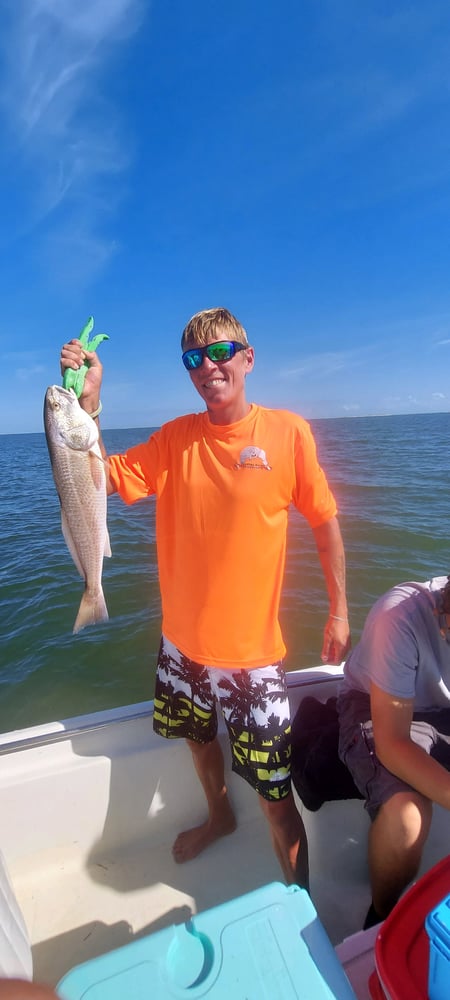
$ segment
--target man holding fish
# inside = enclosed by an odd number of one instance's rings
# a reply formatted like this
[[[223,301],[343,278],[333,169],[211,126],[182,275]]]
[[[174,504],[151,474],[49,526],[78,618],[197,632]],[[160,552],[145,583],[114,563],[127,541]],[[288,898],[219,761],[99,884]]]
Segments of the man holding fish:
[[[285,879],[309,887],[307,836],[292,794],[290,775],[290,713],[282,661],[285,651],[278,615],[285,560],[288,509],[292,502],[311,525],[325,578],[330,606],[324,632],[322,661],[340,664],[350,644],[345,587],[345,558],[335,501],[317,459],[315,443],[308,423],[289,411],[267,409],[246,400],[245,382],[254,365],[254,351],[241,324],[226,308],[201,311],[190,320],[181,336],[182,361],[206,408],[204,412],[182,416],[162,426],[148,441],[108,459],[107,493],[118,492],[127,504],[155,494],[159,577],[162,603],[162,632],[155,691],[154,729],[166,738],[186,738],[207,801],[208,817],[204,824],[179,834],[173,846],[174,859],[181,863],[195,857],[214,840],[235,830],[236,823],[225,785],[223,755],[217,737],[216,702],[220,704],[230,738],[233,769],[256,790]],[[102,366],[95,352],[86,351],[79,340],[71,340],[61,351],[61,370],[89,365],[79,403],[98,422]]]

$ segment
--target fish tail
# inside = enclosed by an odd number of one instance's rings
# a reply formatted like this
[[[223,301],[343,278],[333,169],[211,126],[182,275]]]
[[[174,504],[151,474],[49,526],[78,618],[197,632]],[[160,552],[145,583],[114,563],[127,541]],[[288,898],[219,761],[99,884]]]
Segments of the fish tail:
[[[83,594],[80,605],[77,617],[74,624],[73,633],[77,633],[86,626],[102,621],[108,620],[109,616],[102,588],[93,595],[86,589]]]

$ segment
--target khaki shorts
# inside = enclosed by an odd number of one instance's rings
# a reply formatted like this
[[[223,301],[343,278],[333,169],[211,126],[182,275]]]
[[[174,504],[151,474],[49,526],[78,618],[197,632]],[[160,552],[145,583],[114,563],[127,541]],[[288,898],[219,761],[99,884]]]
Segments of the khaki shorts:
[[[166,738],[182,738],[205,744],[214,740],[218,729],[217,707],[219,703],[228,731],[232,756],[232,769],[249,783],[262,797],[271,801],[285,798],[291,791],[290,765],[291,757],[291,735],[290,712],[285,674],[281,663],[254,669],[225,670],[196,663],[185,656],[163,636],[159,652],[154,702],[154,731]]]

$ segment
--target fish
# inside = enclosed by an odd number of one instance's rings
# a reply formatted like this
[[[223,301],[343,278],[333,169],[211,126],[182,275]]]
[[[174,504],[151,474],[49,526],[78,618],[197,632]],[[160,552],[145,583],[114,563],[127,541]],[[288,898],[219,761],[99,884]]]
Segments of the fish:
[[[44,402],[44,425],[53,476],[61,507],[61,525],[64,538],[75,565],[86,584],[72,632],[77,633],[86,626],[109,619],[108,612],[102,586],[103,558],[112,556],[107,525],[107,491],[105,463],[100,450],[97,425],[87,412],[82,409],[72,388],[68,390],[58,384],[47,387]]]

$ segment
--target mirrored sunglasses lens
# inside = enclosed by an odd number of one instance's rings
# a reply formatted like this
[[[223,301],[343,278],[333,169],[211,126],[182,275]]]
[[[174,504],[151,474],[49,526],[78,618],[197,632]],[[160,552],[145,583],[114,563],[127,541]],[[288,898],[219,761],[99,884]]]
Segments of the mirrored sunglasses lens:
[[[207,355],[211,361],[219,362],[228,360],[233,356],[234,352],[233,344],[230,342],[223,342],[214,344],[208,346],[207,351]]]
[[[183,362],[186,368],[189,370],[195,369],[201,366],[202,362],[203,355],[201,351],[197,350],[187,351],[183,356]]]

